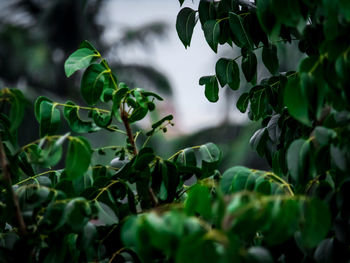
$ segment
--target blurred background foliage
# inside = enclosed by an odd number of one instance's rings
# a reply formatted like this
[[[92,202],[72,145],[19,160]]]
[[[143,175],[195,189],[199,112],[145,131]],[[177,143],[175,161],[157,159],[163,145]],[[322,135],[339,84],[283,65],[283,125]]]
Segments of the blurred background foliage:
[[[79,45],[85,39],[90,41],[107,57],[111,67],[117,74],[119,80],[125,82],[132,87],[136,86],[150,90],[155,90],[166,98],[165,104],[169,104],[174,90],[168,78],[160,69],[139,63],[128,63],[120,59],[119,55],[131,46],[152,52],[152,40],[157,39],[164,39],[173,25],[155,19],[153,23],[148,23],[136,28],[125,25],[115,25],[115,30],[121,34],[118,40],[108,44],[102,36],[106,27],[103,19],[99,19],[103,5],[108,4],[109,0],[0,0],[0,87],[18,87],[26,94],[31,110],[35,99],[40,95],[47,96],[58,102],[70,99],[80,104],[84,103],[78,95],[80,75],[66,79],[63,66],[65,60]],[[232,106],[239,94],[229,91],[225,93],[225,104],[222,116],[217,117],[223,120],[219,125],[199,130],[191,134],[181,134],[176,128],[171,128],[170,135],[158,134],[149,142],[160,155],[167,156],[171,153],[185,147],[203,144],[209,141],[216,143],[224,151],[222,166],[223,170],[232,165],[243,165],[258,169],[268,169],[266,162],[250,149],[248,142],[256,128],[256,124],[246,123],[230,123],[227,112],[232,110]],[[38,135],[38,126],[30,109],[20,130],[19,139],[22,144],[32,141]],[[291,47],[280,46],[279,51],[284,58],[280,63],[280,69],[290,70],[296,68],[295,61],[299,61],[300,55],[295,53],[292,42]],[[113,138],[107,133],[103,136],[90,135],[95,147],[120,143],[121,138]],[[236,51],[227,46],[219,55],[226,55],[231,56]],[[260,68],[258,78],[262,78],[266,72]],[[155,119],[168,113],[157,112]],[[106,158],[113,158],[112,154],[107,154]],[[193,88],[197,88],[198,83],[193,83]],[[151,9],[144,12],[152,12]]]
[[[145,25],[140,28],[120,28],[122,34],[119,41],[108,45],[102,38],[105,27],[98,19],[102,8],[106,1],[102,0],[54,0],[50,1],[40,0],[3,0],[0,4],[0,74],[1,86],[16,87],[23,90],[32,107],[34,100],[40,95],[47,96],[57,101],[73,100],[81,104],[83,102],[79,96],[79,81],[81,76],[73,76],[67,79],[64,73],[64,61],[79,45],[83,40],[87,39],[93,43],[102,53],[107,55],[112,67],[118,74],[119,79],[132,86],[145,86],[151,90],[156,90],[162,94],[171,96],[172,88],[166,76],[158,70],[147,65],[137,64],[126,64],[118,59],[118,52],[121,52],[130,45],[147,46],[151,38],[161,38],[165,36],[167,29],[167,24],[158,21]],[[37,137],[38,126],[30,109],[24,123],[19,138],[22,143],[30,141]],[[111,140],[106,133],[106,138],[96,138],[101,144],[105,140]]]

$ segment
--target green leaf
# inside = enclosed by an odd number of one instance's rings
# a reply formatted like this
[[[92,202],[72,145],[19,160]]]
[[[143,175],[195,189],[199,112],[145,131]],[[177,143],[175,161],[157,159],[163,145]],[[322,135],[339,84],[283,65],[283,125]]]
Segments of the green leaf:
[[[300,209],[299,202],[293,199],[281,200],[280,198],[276,198],[271,204],[271,209],[269,219],[266,226],[266,230],[263,231],[264,239],[270,245],[280,244],[285,241],[294,234],[298,227],[298,218],[300,218]]]
[[[56,104],[43,100],[40,104],[39,118],[40,130],[40,137],[43,137],[47,135],[52,135],[56,133],[59,127],[60,123],[60,111],[56,108]]]
[[[251,40],[258,49],[260,42],[267,46],[268,42],[268,37],[265,32],[264,32],[260,23],[259,22],[256,12],[250,12],[249,15],[244,16],[244,25],[248,34],[251,38]]]
[[[262,53],[262,60],[264,64],[269,71],[272,75],[276,74],[279,68],[279,62],[277,54],[277,49],[276,45],[272,44],[271,44],[268,46],[264,45]]]
[[[220,182],[220,187],[224,194],[227,194],[236,192],[244,189],[248,178],[252,173],[248,168],[241,166],[236,166],[230,168],[224,172],[222,176],[222,180]]]
[[[349,21],[350,23],[350,2],[347,0],[338,0],[339,5],[339,9],[344,15],[348,23]]]
[[[211,206],[211,200],[210,193],[208,187],[204,186],[205,185],[196,184],[190,188],[188,195],[188,197],[185,202],[185,210],[188,215],[196,215],[197,213],[206,219],[210,219],[212,215]]]
[[[216,14],[215,7],[215,3],[207,1],[200,1],[198,7],[199,19],[203,27],[206,21],[207,22],[209,20],[215,19]]]
[[[200,233],[196,232],[198,233],[193,233],[184,237],[181,241],[176,252],[176,263],[191,263],[212,262],[216,262],[220,257],[216,248],[213,242],[209,239],[204,237],[204,233]]]
[[[289,147],[287,153],[287,166],[293,180],[298,183],[306,183],[310,179],[314,177],[314,165],[312,160],[311,149],[311,145],[310,140],[298,139],[293,142]]]
[[[274,174],[267,172],[256,170],[258,171],[252,170],[242,166],[236,166],[230,168],[223,173],[222,179],[220,183],[220,187],[224,194],[228,194],[242,191],[244,190],[257,192],[265,195],[286,193],[283,189],[283,185],[274,177]]]
[[[186,7],[179,12],[179,13],[176,20],[176,29],[179,37],[185,47],[190,46],[192,36],[194,27],[195,27],[197,21],[196,16],[196,11],[190,8]]]
[[[253,81],[256,76],[257,72],[257,59],[255,53],[253,52],[248,51],[248,53],[243,56],[242,61],[241,67],[244,75],[247,81],[248,82],[249,82]]]
[[[259,181],[257,179],[255,186],[254,191],[262,194],[267,195],[271,194],[272,187],[269,181],[263,180],[265,179],[261,177],[258,179],[262,179]]]
[[[155,129],[162,125],[165,121],[171,121],[173,119],[173,115],[168,115],[164,117],[160,120],[152,124],[152,129]]]
[[[100,55],[98,54],[93,50],[86,48],[80,48],[69,56],[68,58],[65,62],[64,67],[66,76],[69,77],[75,72],[81,69],[88,67],[88,66],[99,58],[100,58]]]
[[[268,139],[268,133],[267,128],[261,128],[254,133],[249,142],[249,143],[253,149],[257,151],[260,156],[263,156],[264,154],[264,153],[266,142]]]
[[[87,200],[83,198],[79,197],[78,198],[72,199],[66,206],[64,210],[64,211],[66,222],[72,229],[74,231],[80,231],[88,222],[90,218],[89,218],[91,214],[92,213],[91,208]]]
[[[224,12],[231,11],[238,12],[240,8],[238,2],[235,1],[237,0],[221,0],[218,7],[218,12]]]
[[[28,185],[20,187],[16,192],[19,201],[23,208],[24,206],[27,211],[28,211],[41,207],[52,198],[50,188],[45,187],[31,184],[32,185]]]
[[[184,233],[185,226],[186,220],[185,214],[178,211],[173,210],[165,213],[160,216],[155,213],[148,214],[146,223],[150,229],[154,233],[153,235],[155,238],[151,241],[154,246],[163,251],[167,254],[174,254],[174,245],[173,247],[174,242],[179,242]]]
[[[114,115],[118,118],[119,111],[120,105],[122,101],[125,97],[126,94],[128,93],[129,89],[126,85],[126,84],[121,82],[120,84],[119,82],[119,87],[117,91],[113,93],[113,105],[112,107]]]
[[[135,101],[132,97],[128,96],[126,99],[126,102],[128,106],[135,109],[139,107],[140,107],[136,101],[136,99]]]
[[[216,75],[219,82],[222,87],[224,87],[227,83],[231,89],[236,91],[239,87],[240,82],[239,69],[237,64],[234,60],[224,59],[226,58],[221,58],[217,61],[216,66]]]
[[[165,223],[162,217],[154,213],[148,213],[144,218],[142,229],[140,232],[143,230],[143,231],[147,231],[149,235],[153,237],[150,241],[151,246],[160,249],[166,253],[168,253],[165,251],[169,251],[169,246],[171,246],[172,236],[172,229],[170,229],[170,226]]]
[[[178,156],[178,157],[176,160],[177,163],[180,163],[185,166],[190,166],[195,167],[197,166],[197,162],[195,154],[193,148],[185,148]]]
[[[350,60],[348,56],[348,52],[345,52],[342,54],[336,59],[335,66],[336,73],[340,80],[345,83],[349,80],[348,71],[350,67]]]
[[[89,41],[85,40],[79,45],[79,49],[86,48],[96,52],[97,53],[98,51],[96,49]]]
[[[67,153],[66,160],[66,166],[65,170],[67,175],[67,179],[73,180],[80,177],[84,175],[90,165],[90,161],[92,153],[91,148],[89,142],[85,138],[81,137],[72,137],[70,140]]]
[[[331,159],[335,166],[336,167],[343,171],[347,171],[347,170],[349,166],[349,162],[350,158],[349,157],[349,153],[347,149],[347,147],[336,147],[335,145],[331,145],[330,151]]]
[[[203,76],[205,77],[201,77],[199,81],[199,85],[205,85],[205,95],[207,99],[211,102],[215,102],[218,101],[219,97],[218,96],[219,90],[217,80],[215,76]]]
[[[324,83],[319,83],[321,82],[317,81],[314,75],[310,73],[300,73],[300,84],[303,97],[306,99],[308,105],[308,109],[310,113],[310,115],[316,118],[319,118],[321,114],[324,102],[325,90]],[[322,78],[322,75],[318,77]]]
[[[110,72],[109,74],[105,74],[105,78],[103,90],[101,97],[101,101],[104,102],[108,102],[113,99],[113,94],[117,88],[117,82],[118,82],[117,78],[114,74]]]
[[[133,92],[134,98],[135,96],[136,101],[140,107],[145,108],[145,109],[149,107],[147,105],[148,101],[147,97],[143,96],[142,93],[143,90],[142,89],[136,88]]]
[[[257,14],[260,24],[265,32],[274,40],[277,39],[278,36],[280,32],[281,25],[277,20],[276,16],[273,10],[272,9],[272,1],[274,0],[265,0],[263,1],[258,1],[257,4]]]
[[[126,221],[123,225],[121,231],[121,238],[123,242],[126,246],[133,247],[139,243],[138,241],[138,237],[139,227],[141,222],[140,221],[141,217],[131,216],[129,217],[128,217]]]
[[[261,118],[265,118],[270,113],[269,108],[268,96],[266,91],[267,87],[259,85],[250,90],[250,110],[254,117],[253,119],[255,120],[259,120]]]
[[[67,120],[68,124],[72,130],[73,131],[79,133],[84,133],[93,132],[99,130],[99,128],[94,125],[93,124],[93,123],[88,121],[84,121],[80,118],[78,108],[80,107],[75,104],[75,103],[71,101],[67,101],[66,104],[72,106],[65,106],[63,111],[65,119]]]
[[[25,114],[25,108],[27,104],[27,102],[21,91],[17,89],[11,88],[6,88],[5,96],[8,96],[9,102],[10,100],[11,107],[9,115],[10,125],[10,132],[15,132],[21,123]],[[0,93],[2,97],[3,96],[3,92],[2,94]]]
[[[91,249],[94,245],[97,238],[97,234],[98,234],[96,227],[93,223],[89,222],[84,226],[81,235],[78,240],[80,245],[84,250],[85,253],[88,260],[88,261],[92,261],[94,257],[95,258],[96,258],[96,254],[95,249]]]
[[[103,225],[110,225],[117,224],[119,221],[113,210],[110,207],[103,203],[98,201],[95,201],[94,204],[96,207],[98,211],[98,218],[99,222],[103,224]]]
[[[247,32],[244,27],[243,23],[243,19],[238,15],[230,11],[229,16],[229,22],[233,37],[233,41],[235,42],[238,47],[245,47],[252,50],[253,46],[252,41],[251,41],[249,36],[248,36]]]
[[[112,121],[112,117],[111,113],[105,112],[100,111],[99,109],[95,109],[92,114],[93,118],[94,121],[96,125],[100,127],[105,128],[110,125]]]
[[[272,0],[271,6],[271,10],[281,24],[292,27],[298,27],[298,25],[301,19],[303,19],[301,13],[299,1],[291,0],[286,0],[282,1],[278,0]]]
[[[249,100],[249,93],[245,92],[247,93],[243,93],[239,98],[237,102],[236,107],[243,113],[245,113],[248,106]]]
[[[128,119],[130,123],[132,123],[138,121],[142,119],[146,116],[148,112],[148,108],[138,107],[134,109]]]
[[[41,160],[42,156],[42,150],[37,144],[33,144],[26,148],[27,155],[31,163],[39,163],[43,160]]]
[[[54,230],[56,230],[63,226],[65,223],[66,218],[64,216],[64,211],[67,204],[66,202],[52,202],[54,203],[50,203],[46,208],[43,217],[44,218],[40,221],[39,226],[42,224],[48,226]]]
[[[28,176],[34,176],[35,174],[33,168],[29,162],[30,160],[28,158],[27,154],[24,152],[22,152],[18,154],[18,164],[22,171]]]
[[[83,75],[81,82],[81,93],[86,102],[90,105],[93,105],[97,103],[101,96],[103,91],[105,78],[104,75],[107,71],[102,65],[98,64],[91,64],[86,70]]]
[[[303,139],[299,139],[295,141],[289,146],[287,154],[287,165],[290,173],[292,177],[296,182],[300,181],[298,177],[302,176],[299,171],[300,154],[300,150],[306,141]]]
[[[39,96],[36,100],[34,104],[34,113],[37,120],[38,121],[40,121],[40,106],[43,101],[51,102],[52,104],[52,100],[51,100],[44,96]]]
[[[304,124],[308,126],[312,126],[311,125],[308,114],[308,105],[305,97],[301,89],[299,77],[293,77],[288,79],[288,81],[284,94],[284,102],[288,109],[288,111],[292,117]]]
[[[179,179],[179,175],[176,166],[171,162],[167,160],[163,162],[162,167],[162,173],[163,181],[162,185],[164,189],[163,189],[163,193],[166,195],[162,199],[167,201],[168,202],[172,202],[175,197],[176,192],[178,185],[180,181]],[[161,188],[161,192],[162,194],[162,190]],[[165,193],[164,191],[165,189],[166,191]]]
[[[322,77],[323,77],[319,71],[312,73],[300,73],[300,79],[302,92],[307,101],[308,105],[309,112],[311,113],[314,118],[318,119],[321,117],[323,106],[324,108],[324,103],[326,92],[326,87],[325,82]]]
[[[206,165],[207,164],[212,164],[216,165],[220,162],[222,157],[222,153],[220,149],[213,143],[207,143],[205,144],[200,146],[199,151],[200,155],[202,159],[202,167]]]
[[[69,135],[69,133],[67,133],[52,143],[50,142],[48,147],[44,148],[40,153],[41,157],[40,160],[40,164],[47,167],[51,167],[55,165],[61,160],[62,154],[62,145],[65,140]]]
[[[321,146],[328,145],[332,142],[332,140],[336,138],[336,133],[334,130],[321,126],[317,126],[314,131],[316,140]]]
[[[309,248],[312,248],[318,245],[326,236],[331,225],[331,217],[330,212],[326,204],[316,199],[312,199],[306,203],[303,208],[303,212],[304,217],[301,223],[301,241],[303,245]]]
[[[214,52],[216,53],[217,51],[218,41],[219,43],[220,28],[219,21],[213,20],[209,20],[204,24],[203,28],[204,34],[207,42]]]
[[[147,97],[151,96],[155,98],[160,101],[163,101],[163,98],[157,94],[152,92],[144,91],[142,93],[143,96]]]
[[[149,165],[153,160],[155,157],[153,150],[151,148],[145,147],[147,148],[142,148],[140,152],[138,154],[136,159],[133,164],[133,166],[136,170],[140,170],[140,171],[144,170],[149,167]]]
[[[270,138],[273,142],[277,142],[277,144],[280,140],[281,133],[281,129],[279,125],[279,121],[281,116],[280,114],[276,114],[272,116],[267,125],[268,134]]]

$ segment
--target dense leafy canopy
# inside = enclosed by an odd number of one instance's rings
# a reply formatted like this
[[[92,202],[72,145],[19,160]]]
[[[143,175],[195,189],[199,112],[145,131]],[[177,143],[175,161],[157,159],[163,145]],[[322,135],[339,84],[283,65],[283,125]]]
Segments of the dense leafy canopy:
[[[219,166],[222,156],[221,150],[213,143],[188,147],[167,158],[160,156],[146,144],[154,134],[166,130],[168,125],[172,125],[172,116],[168,115],[153,123],[147,132],[133,132],[131,124],[144,118],[155,109],[155,99],[162,100],[157,94],[119,82],[106,61],[94,47],[86,41],[66,60],[65,69],[67,77],[79,70],[84,70],[81,83],[81,94],[89,106],[80,106],[71,101],[59,103],[42,96],[35,101],[34,112],[40,126],[40,139],[23,146],[18,144],[16,132],[24,116],[26,101],[22,93],[16,89],[3,88],[0,92],[1,104],[5,110],[0,113],[0,151],[1,169],[0,192],[0,262],[250,262],[347,262],[350,258],[349,172],[350,168],[349,113],[350,95],[348,88],[350,63],[348,56],[350,48],[350,7],[347,1],[261,0],[255,2],[227,0],[215,1],[201,0],[196,11],[184,6],[177,17],[176,26],[180,39],[186,48],[190,44],[194,27],[199,18],[205,39],[215,53],[224,43],[241,48],[241,56],[234,58],[219,58],[214,70],[215,74],[200,78],[199,84],[204,85],[205,95],[210,102],[218,101],[219,84],[235,90],[240,89],[240,71],[250,86],[237,100],[237,108],[254,121],[261,121],[261,128],[256,131],[250,141],[251,146],[270,163],[271,171],[254,170],[240,166],[232,167],[221,173]],[[298,68],[279,73],[278,43],[298,41],[300,51],[306,54]],[[127,143],[93,149],[86,137],[74,135],[106,130],[125,135]],[[116,158],[109,163],[97,164],[90,161],[93,155],[103,155],[107,150],[115,153]],[[262,62],[272,76],[260,79],[257,74],[257,67]],[[61,113],[73,132],[60,135]],[[255,52],[262,48],[261,62]],[[139,141],[143,134],[143,144]]]

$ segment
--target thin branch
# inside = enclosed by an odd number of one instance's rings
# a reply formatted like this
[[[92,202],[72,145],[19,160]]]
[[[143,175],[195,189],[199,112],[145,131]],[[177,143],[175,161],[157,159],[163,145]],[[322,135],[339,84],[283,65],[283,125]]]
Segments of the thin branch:
[[[180,150],[174,154],[170,157],[169,156],[168,160],[171,160],[183,152],[184,152],[184,149],[182,149]],[[197,149],[199,148],[203,145],[197,145],[199,146],[194,146],[188,148]]]
[[[157,198],[152,188],[151,187],[148,189],[152,204],[153,204],[153,207],[157,207],[159,203]]]
[[[111,183],[104,187],[99,190],[101,190],[94,199],[91,200],[93,201],[97,201],[99,197],[113,185],[120,182],[119,180],[113,180]]]
[[[77,105],[71,105],[62,103],[58,103],[56,102],[52,104],[54,104],[54,105],[66,107],[74,108],[85,110],[91,110],[100,112],[111,113],[111,111],[109,110],[93,107],[88,107]]]
[[[17,220],[19,231],[21,235],[25,235],[27,234],[26,227],[21,211],[19,205],[18,199],[12,187],[12,183],[11,176],[9,168],[9,165],[6,157],[2,140],[1,135],[0,138],[0,158],[1,166],[3,174],[3,177],[6,182],[7,191],[11,196],[14,208],[16,220]]]
[[[15,185],[19,185],[24,183],[30,180],[36,180],[36,178],[49,173],[53,173],[58,171],[60,170],[50,170],[43,172],[27,178],[15,184]]]
[[[121,118],[123,122],[128,138],[130,143],[133,148],[133,151],[134,155],[137,155],[137,150],[135,142],[130,125],[128,118],[128,115],[124,108],[124,107],[121,106],[121,111],[120,109],[121,114]]]
[[[135,137],[134,137],[129,121],[129,114],[130,113],[125,110],[125,102],[123,102],[120,106],[120,116],[125,128],[126,133],[129,141],[133,149],[133,154],[136,156],[138,153],[135,141],[138,135],[137,133]],[[148,189],[151,200],[151,201],[154,207],[158,205],[158,200],[152,188],[151,187]],[[116,90],[118,89],[117,83],[114,80],[111,70],[108,65],[107,63],[103,58],[102,62],[104,65],[108,70]],[[110,185],[102,190],[94,200],[98,200],[96,199],[101,195],[104,190],[110,186]],[[114,254],[111,260],[111,262],[116,255],[117,254]],[[111,183],[114,184],[115,182]]]
[[[114,253],[113,254],[109,261],[107,262],[109,263],[113,262],[114,258],[125,250],[127,249],[124,247],[120,249]]]

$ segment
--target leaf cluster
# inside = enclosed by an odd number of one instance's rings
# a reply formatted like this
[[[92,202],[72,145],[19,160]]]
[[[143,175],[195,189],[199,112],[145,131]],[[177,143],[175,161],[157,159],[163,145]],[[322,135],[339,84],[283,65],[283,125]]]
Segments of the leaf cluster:
[[[183,149],[168,158],[160,156],[146,144],[156,132],[166,132],[168,125],[173,125],[171,114],[151,124],[147,132],[133,130],[133,124],[145,118],[149,112],[155,110],[155,100],[163,100],[157,94],[121,83],[98,51],[87,40],[66,60],[65,69],[67,77],[82,69],[81,94],[88,105],[80,106],[69,100],[65,103],[55,102],[43,96],[36,100],[34,110],[39,126],[40,139],[23,146],[18,144],[17,131],[24,116],[27,104],[24,95],[17,89],[3,88],[0,92],[0,137],[1,176],[0,181],[0,262],[248,262],[348,262],[350,257],[349,246],[349,200],[350,184],[348,176],[350,160],[349,121],[349,94],[348,90],[350,7],[346,1],[260,0],[256,3],[232,0],[210,1],[201,0],[196,11],[188,7],[182,8],[177,18],[176,26],[180,39],[186,48],[190,45],[193,30],[199,19],[205,40],[215,53],[221,45],[228,44],[241,49],[241,56],[234,58],[220,58],[215,67],[215,74],[200,78],[199,84],[205,86],[205,95],[211,103],[218,100],[219,86],[239,90],[241,71],[250,89],[241,95],[235,106],[252,120],[261,122],[261,126],[251,137],[250,144],[271,166],[270,171],[253,170],[242,166],[232,167],[221,173],[219,167],[223,152],[214,144],[208,143]],[[300,51],[306,54],[298,68],[287,72],[279,72],[277,43],[298,41]],[[125,137],[125,144],[94,148],[83,134],[106,130]],[[258,61],[255,51],[262,48],[262,61],[271,75],[261,79],[257,78]],[[116,157],[108,163],[94,163],[92,155],[103,155],[107,151],[113,151]],[[61,115],[72,131],[60,135]]]

